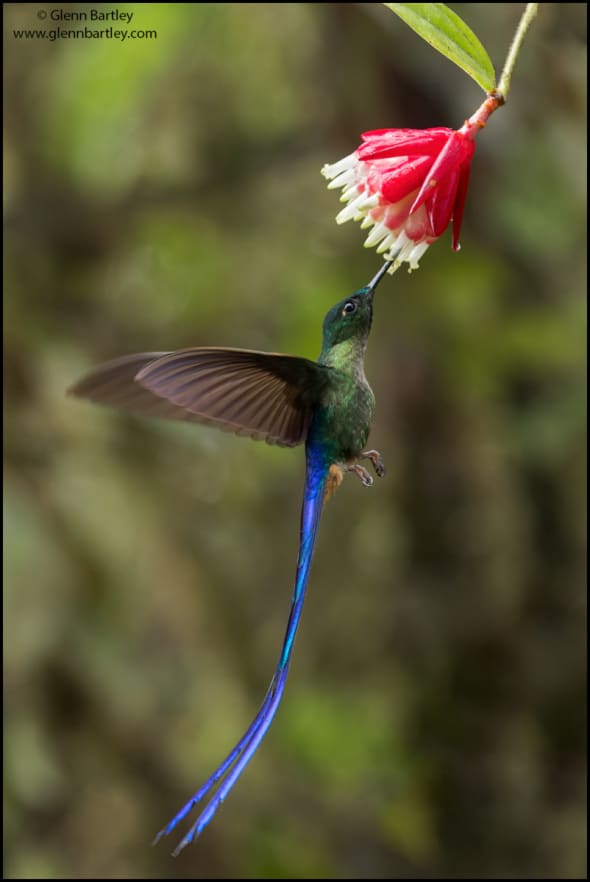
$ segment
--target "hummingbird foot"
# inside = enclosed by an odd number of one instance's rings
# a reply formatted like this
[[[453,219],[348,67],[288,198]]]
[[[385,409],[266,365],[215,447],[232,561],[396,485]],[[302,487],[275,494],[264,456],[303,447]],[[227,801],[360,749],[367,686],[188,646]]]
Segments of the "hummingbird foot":
[[[373,479],[369,473],[366,468],[358,464],[351,464],[346,466],[346,471],[355,473],[359,478],[364,486],[369,487],[373,485]]]
[[[386,471],[382,456],[377,450],[372,449],[361,453],[361,458],[366,458],[370,460],[377,476],[380,477],[384,477]]]

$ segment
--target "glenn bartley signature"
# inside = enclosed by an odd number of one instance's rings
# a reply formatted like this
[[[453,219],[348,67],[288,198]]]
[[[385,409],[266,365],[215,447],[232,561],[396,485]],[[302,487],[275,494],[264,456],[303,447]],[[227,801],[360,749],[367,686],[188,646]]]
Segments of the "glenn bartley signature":
[[[108,11],[104,11],[93,8],[87,11],[71,11],[57,8],[49,11],[47,17],[53,21],[74,21],[78,22],[95,21],[109,21],[130,23],[134,17],[134,12],[120,11],[116,10]]]

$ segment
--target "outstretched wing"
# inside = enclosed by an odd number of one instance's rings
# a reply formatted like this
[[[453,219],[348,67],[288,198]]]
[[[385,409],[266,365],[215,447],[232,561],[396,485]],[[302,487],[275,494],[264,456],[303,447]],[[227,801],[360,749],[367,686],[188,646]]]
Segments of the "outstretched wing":
[[[68,394],[124,410],[131,413],[151,417],[159,417],[180,420],[185,420],[191,417],[179,408],[159,398],[134,381],[135,375],[149,363],[169,353],[163,352],[153,352],[149,353],[141,353],[114,359],[100,365],[68,389]]]
[[[223,430],[284,446],[295,446],[305,440],[314,409],[329,381],[329,369],[306,359],[285,355],[226,348],[192,348],[168,353],[142,353],[110,361],[100,366],[70,388],[69,394],[123,409],[136,414],[213,425]]]

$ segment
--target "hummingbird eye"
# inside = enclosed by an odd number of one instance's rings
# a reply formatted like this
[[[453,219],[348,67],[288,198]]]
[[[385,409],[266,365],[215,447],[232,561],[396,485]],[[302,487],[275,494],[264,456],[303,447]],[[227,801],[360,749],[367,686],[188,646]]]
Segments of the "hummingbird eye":
[[[357,309],[358,305],[356,301],[351,300],[346,302],[343,308],[342,313],[344,315],[348,315],[354,313]]]

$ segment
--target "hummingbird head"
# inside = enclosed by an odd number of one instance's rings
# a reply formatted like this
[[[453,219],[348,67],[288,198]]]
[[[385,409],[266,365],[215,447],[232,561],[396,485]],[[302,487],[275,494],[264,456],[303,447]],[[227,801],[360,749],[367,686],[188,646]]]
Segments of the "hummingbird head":
[[[324,319],[323,328],[324,348],[331,348],[336,345],[352,338],[367,338],[371,327],[373,308],[373,291],[366,288],[363,288],[341,301],[331,308]]]
[[[393,262],[389,261],[385,263],[370,283],[331,308],[323,321],[323,349],[325,350],[352,338],[367,340],[371,328],[373,309],[373,297],[376,286]]]

